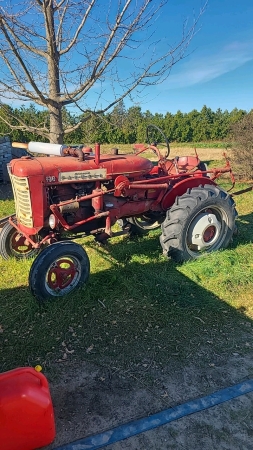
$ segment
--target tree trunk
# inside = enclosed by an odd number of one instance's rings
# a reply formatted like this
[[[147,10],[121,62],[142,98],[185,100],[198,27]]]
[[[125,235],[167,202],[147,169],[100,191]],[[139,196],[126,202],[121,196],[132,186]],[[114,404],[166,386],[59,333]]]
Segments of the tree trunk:
[[[62,105],[60,101],[60,79],[59,62],[60,60],[56,42],[55,33],[54,13],[53,2],[50,0],[44,2],[44,13],[45,17],[48,54],[48,73],[49,95],[49,106],[48,106],[50,114],[50,131],[49,135],[50,143],[62,144],[64,134],[62,120]]]
[[[50,110],[50,133],[49,135],[50,143],[61,144],[63,144],[63,139],[64,135],[62,123],[62,116],[61,105],[56,105],[52,107],[51,105]]]

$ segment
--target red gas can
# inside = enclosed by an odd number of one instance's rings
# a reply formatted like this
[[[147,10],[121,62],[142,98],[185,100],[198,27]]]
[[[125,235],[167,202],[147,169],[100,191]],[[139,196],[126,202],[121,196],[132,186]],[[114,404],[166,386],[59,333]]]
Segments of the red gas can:
[[[32,368],[29,367],[25,368],[19,368],[0,374],[0,446],[1,450],[33,450],[47,445],[53,441],[55,436],[55,426],[52,402],[46,377],[41,373]]]

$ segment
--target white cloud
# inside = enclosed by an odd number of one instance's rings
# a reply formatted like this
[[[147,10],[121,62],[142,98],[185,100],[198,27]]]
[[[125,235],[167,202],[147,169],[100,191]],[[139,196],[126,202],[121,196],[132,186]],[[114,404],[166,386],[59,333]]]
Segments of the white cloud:
[[[168,79],[168,86],[166,82],[163,86],[167,89],[185,88],[189,86],[207,82],[224,74],[230,72],[243,65],[247,62],[253,60],[253,43],[233,42],[222,48],[219,52],[207,55],[208,56],[197,56],[197,53],[193,54],[192,58],[184,60],[181,64],[176,67],[177,73],[172,73]]]

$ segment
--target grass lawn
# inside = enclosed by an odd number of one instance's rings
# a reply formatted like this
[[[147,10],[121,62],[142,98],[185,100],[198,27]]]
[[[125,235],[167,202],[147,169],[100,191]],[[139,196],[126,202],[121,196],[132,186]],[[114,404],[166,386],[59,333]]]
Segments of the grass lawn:
[[[0,303],[0,330],[1,372],[19,366],[40,364],[53,375],[57,363],[74,360],[87,360],[119,370],[131,372],[147,380],[152,376],[152,369],[159,369],[173,361],[174,365],[186,360],[212,366],[228,355],[244,354],[252,350],[253,288],[253,191],[236,197],[239,234],[228,249],[202,257],[198,260],[178,265],[162,256],[159,241],[159,229],[144,237],[131,240],[125,236],[112,239],[106,246],[100,247],[90,237],[77,241],[84,245],[91,262],[91,275],[86,287],[73,294],[42,306],[38,305],[30,293],[27,280],[31,261],[0,260]],[[201,149],[201,159],[208,161],[220,161],[221,149]],[[0,218],[14,211],[14,205],[12,200],[0,201]],[[179,153],[178,148],[173,150],[172,157]],[[236,189],[244,187],[241,183]]]

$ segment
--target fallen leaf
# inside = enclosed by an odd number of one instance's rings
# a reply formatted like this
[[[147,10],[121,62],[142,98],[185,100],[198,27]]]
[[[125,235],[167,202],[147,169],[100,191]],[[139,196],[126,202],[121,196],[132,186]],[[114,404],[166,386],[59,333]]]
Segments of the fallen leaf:
[[[93,349],[94,347],[93,343],[91,346],[86,349],[86,353],[90,353]]]
[[[199,320],[200,321],[204,324],[205,322],[200,318],[196,316],[194,316],[194,318]]]

